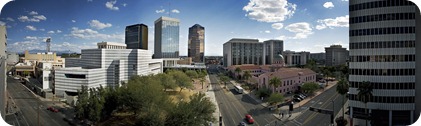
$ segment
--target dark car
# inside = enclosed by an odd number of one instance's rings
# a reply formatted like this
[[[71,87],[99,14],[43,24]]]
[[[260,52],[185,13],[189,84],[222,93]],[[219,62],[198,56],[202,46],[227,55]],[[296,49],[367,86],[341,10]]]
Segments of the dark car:
[[[49,107],[46,109],[56,113],[60,111],[59,110],[55,108],[50,106],[51,107]]]
[[[247,123],[252,124],[254,123],[254,120],[251,115],[247,114],[245,117],[245,118],[247,122]]]
[[[294,98],[293,101],[295,102],[299,102],[302,101],[298,98]]]

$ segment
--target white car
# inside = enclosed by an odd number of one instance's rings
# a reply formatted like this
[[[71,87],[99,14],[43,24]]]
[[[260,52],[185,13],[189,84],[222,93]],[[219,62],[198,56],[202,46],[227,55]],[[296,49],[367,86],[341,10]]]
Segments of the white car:
[[[21,78],[18,77],[14,77],[14,79],[19,80]]]

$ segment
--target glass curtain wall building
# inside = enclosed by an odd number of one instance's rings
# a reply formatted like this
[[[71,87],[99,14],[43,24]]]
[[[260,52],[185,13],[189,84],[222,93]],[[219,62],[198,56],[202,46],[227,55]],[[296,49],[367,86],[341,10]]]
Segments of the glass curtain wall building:
[[[369,120],[368,125],[390,126],[393,125],[408,125],[413,123],[418,117],[419,111],[415,111],[416,107],[416,98],[415,100],[416,91],[421,92],[415,88],[421,86],[416,84],[415,68],[416,64],[415,59],[416,51],[421,51],[415,49],[415,43],[419,44],[420,30],[415,30],[420,28],[420,20],[419,10],[416,5],[409,1],[405,0],[349,0],[350,27],[349,31],[350,57],[349,69],[350,73],[349,78],[349,96],[350,116],[355,120],[362,120],[359,125],[365,125],[365,120]],[[358,94],[363,88],[365,83],[371,86],[373,95],[369,95],[367,104]]]
[[[205,47],[204,48],[205,41],[204,43],[205,33],[205,28],[198,24],[195,24],[195,25],[189,28],[188,49],[188,57],[191,57],[193,62],[204,62],[204,53]]]
[[[134,25],[126,26],[125,33],[125,44],[127,45],[127,49],[141,49],[148,50],[148,27],[144,24],[136,24]]]
[[[155,41],[154,54],[154,58],[179,58],[179,23],[180,23],[179,19],[172,18],[166,17],[161,17],[155,21],[155,38],[154,43]]]

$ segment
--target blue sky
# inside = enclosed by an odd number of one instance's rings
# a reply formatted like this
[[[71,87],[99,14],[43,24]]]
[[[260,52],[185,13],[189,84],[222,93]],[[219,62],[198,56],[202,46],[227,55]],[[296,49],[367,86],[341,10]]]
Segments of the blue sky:
[[[187,55],[187,44],[188,28],[197,23],[205,27],[205,56],[222,55],[222,44],[233,38],[250,38],[262,41],[270,39],[279,39],[284,40],[284,50],[319,52],[324,52],[324,47],[334,44],[341,44],[348,48],[348,0],[224,0],[32,0],[28,1],[16,0],[5,5],[1,12],[0,19],[0,25],[6,25],[8,34],[8,51],[21,53],[25,50],[40,49],[45,50],[44,38],[52,37],[52,51],[65,51],[70,50],[79,53],[81,49],[96,48],[96,43],[101,41],[118,42],[124,43],[124,32],[125,26],[134,24],[143,23],[149,26],[149,49],[153,51],[154,29],[153,22],[161,16],[168,16],[180,19],[180,55]]]

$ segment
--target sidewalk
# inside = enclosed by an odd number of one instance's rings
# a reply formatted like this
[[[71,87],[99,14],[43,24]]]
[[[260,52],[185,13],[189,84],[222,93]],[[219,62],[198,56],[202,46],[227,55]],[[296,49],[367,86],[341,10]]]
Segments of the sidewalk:
[[[219,125],[219,118],[220,114],[219,105],[216,100],[214,91],[212,85],[211,86],[209,76],[206,76],[206,81],[209,85],[207,91],[205,93],[206,96],[210,98],[210,101],[214,103],[215,105],[216,110],[215,111],[213,114],[214,118],[215,116],[216,121],[212,123],[214,124],[211,125]],[[206,90],[206,85],[205,88]]]

